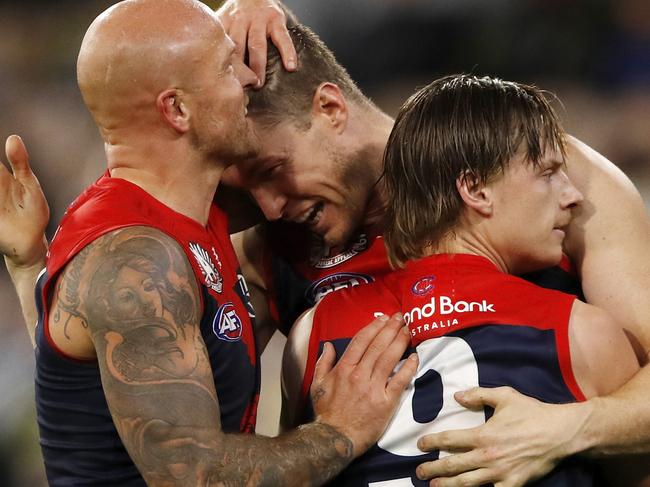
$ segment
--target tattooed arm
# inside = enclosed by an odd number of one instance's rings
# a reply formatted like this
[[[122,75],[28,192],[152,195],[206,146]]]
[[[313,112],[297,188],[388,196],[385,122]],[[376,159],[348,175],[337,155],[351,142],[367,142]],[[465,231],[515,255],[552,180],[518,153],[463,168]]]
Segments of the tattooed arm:
[[[316,485],[326,482],[375,441],[388,421],[403,389],[415,371],[415,365],[387,380],[409,341],[398,320],[376,321],[360,333],[350,353],[332,369],[334,354],[330,348],[318,366],[314,389],[318,397],[315,401],[319,420],[275,439],[222,433],[220,426],[220,412],[207,352],[199,331],[200,308],[199,291],[190,265],[177,243],[156,229],[133,227],[105,235],[91,244],[68,265],[60,279],[53,302],[50,325],[53,339],[66,352],[83,357],[96,353],[102,377],[102,383],[115,425],[127,450],[149,485]]]

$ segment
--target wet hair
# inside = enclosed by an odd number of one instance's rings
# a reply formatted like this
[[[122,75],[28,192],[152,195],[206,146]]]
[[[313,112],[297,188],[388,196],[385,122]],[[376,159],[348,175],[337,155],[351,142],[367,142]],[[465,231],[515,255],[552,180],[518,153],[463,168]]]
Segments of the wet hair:
[[[257,122],[267,126],[271,126],[286,120],[291,120],[299,127],[305,130],[310,127],[310,115],[314,93],[321,83],[330,82],[338,86],[348,100],[364,105],[372,106],[372,102],[362,94],[343,66],[338,63],[333,54],[314,32],[289,17],[288,30],[298,55],[298,69],[291,73],[284,69],[279,51],[269,42],[265,82],[262,90],[252,90],[248,93],[249,97],[248,112]]]
[[[557,150],[564,158],[564,132],[557,116],[542,91],[536,87],[489,77],[479,77],[467,75],[452,75],[434,81],[411,96],[401,108],[390,136],[384,156],[384,165],[388,204],[385,220],[385,240],[391,265],[398,267],[408,260],[422,257],[426,248],[437,243],[455,229],[465,205],[455,185],[459,178],[473,185],[485,185],[503,173],[511,159],[523,148],[527,163],[538,165],[547,149]]]

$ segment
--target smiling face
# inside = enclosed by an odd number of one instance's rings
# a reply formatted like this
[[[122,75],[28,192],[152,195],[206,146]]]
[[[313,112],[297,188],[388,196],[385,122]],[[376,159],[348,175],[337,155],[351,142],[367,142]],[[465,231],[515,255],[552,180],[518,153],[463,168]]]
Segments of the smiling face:
[[[270,127],[256,129],[261,146],[260,156],[231,167],[225,172],[222,179],[225,183],[248,188],[268,220],[282,219],[303,224],[316,234],[322,237],[328,246],[344,245],[365,221],[367,204],[376,182],[376,177],[365,154],[347,150],[342,141],[327,128],[323,128],[317,119],[308,129],[302,130],[289,121]]]
[[[521,151],[513,157],[502,174],[486,186],[492,205],[492,216],[485,220],[486,234],[493,247],[505,263],[509,273],[519,274],[558,264],[562,256],[562,245],[565,235],[565,228],[571,220],[571,209],[582,201],[583,197],[566,175],[561,154],[547,149],[538,164],[532,164]]]

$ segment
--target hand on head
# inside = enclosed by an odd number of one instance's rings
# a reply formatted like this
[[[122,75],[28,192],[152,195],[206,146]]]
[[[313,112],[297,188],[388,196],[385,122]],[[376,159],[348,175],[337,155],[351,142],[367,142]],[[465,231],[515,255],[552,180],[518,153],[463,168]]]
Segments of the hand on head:
[[[248,64],[255,73],[258,79],[257,88],[264,86],[267,56],[267,39],[269,38],[279,51],[285,68],[289,71],[294,71],[297,67],[297,56],[295,48],[287,30],[287,16],[292,23],[291,14],[285,11],[280,4],[272,0],[227,0],[217,12],[226,32],[236,45],[236,53],[241,60],[245,60],[248,53]]]

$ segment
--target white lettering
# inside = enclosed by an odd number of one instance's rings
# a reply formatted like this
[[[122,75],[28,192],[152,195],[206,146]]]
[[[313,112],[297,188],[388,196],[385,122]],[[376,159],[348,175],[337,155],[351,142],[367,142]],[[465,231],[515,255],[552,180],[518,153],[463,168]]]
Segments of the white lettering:
[[[411,329],[411,335],[414,337],[422,333],[429,331],[437,330],[439,328],[450,328],[459,324],[458,320],[454,318],[454,319],[441,320],[423,324],[424,325],[413,326]]]
[[[453,312],[454,308],[451,298],[450,298],[446,296],[440,296],[440,314],[448,314],[452,312]]]
[[[488,304],[486,300],[483,300],[483,310],[481,311],[485,312],[489,311],[494,313],[495,311],[493,306],[495,305],[491,304]]]

